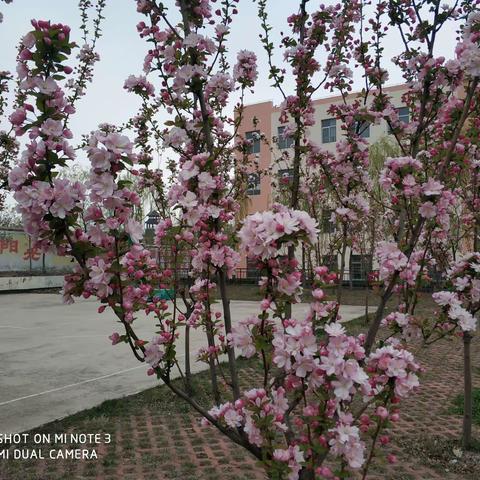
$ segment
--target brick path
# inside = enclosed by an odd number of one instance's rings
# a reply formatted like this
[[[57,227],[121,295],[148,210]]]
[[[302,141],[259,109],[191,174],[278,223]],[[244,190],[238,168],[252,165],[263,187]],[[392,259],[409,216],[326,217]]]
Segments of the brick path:
[[[109,445],[101,445],[98,460],[82,461],[0,461],[0,480],[57,480],[61,479],[150,480],[258,480],[265,479],[261,469],[243,449],[232,444],[212,428],[200,426],[195,414],[172,397],[165,414],[165,404],[153,403],[141,406],[131,414],[80,420],[70,429],[79,432],[98,432],[100,427],[112,433],[114,441]],[[421,380],[422,387],[418,394],[401,405],[401,421],[396,424],[392,444],[385,449],[385,453],[395,453],[399,459],[396,465],[387,464],[384,453],[374,460],[374,467],[368,477],[369,480],[447,480],[462,479],[471,480],[480,478],[480,453],[468,455],[469,463],[465,466],[451,453],[461,432],[462,417],[447,413],[453,398],[462,391],[462,370],[463,352],[460,340],[436,344],[418,353],[417,357],[427,369]],[[474,385],[480,388],[480,342],[478,336],[471,345],[474,368]],[[426,457],[423,453],[425,442],[435,446]],[[243,381],[247,382],[253,372],[242,370]],[[62,422],[50,426],[50,431],[60,431]],[[473,434],[480,439],[480,428],[476,426]],[[435,445],[441,445],[438,457]]]

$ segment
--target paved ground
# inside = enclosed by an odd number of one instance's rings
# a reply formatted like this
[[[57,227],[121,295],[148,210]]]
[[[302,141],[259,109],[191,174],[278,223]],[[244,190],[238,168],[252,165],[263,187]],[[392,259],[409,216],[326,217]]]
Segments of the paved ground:
[[[98,304],[95,300],[80,300],[68,306],[62,304],[60,296],[55,294],[4,294],[0,296],[0,432],[5,433],[21,432],[96,405],[105,400],[131,394],[155,385],[157,380],[145,374],[145,365],[136,363],[128,346],[123,344],[112,347],[107,337],[115,330],[121,331],[121,325],[116,324],[112,314],[106,312],[100,316],[96,311]],[[232,301],[232,312],[234,322],[257,311],[259,302]],[[363,307],[353,306],[343,306],[341,312],[344,322],[364,314]],[[136,329],[147,338],[151,337],[151,318],[146,317],[136,321]],[[206,344],[203,333],[197,330],[192,336],[192,353]],[[294,306],[294,313],[305,312],[308,307],[305,303]],[[183,360],[183,352],[179,350],[179,358]]]

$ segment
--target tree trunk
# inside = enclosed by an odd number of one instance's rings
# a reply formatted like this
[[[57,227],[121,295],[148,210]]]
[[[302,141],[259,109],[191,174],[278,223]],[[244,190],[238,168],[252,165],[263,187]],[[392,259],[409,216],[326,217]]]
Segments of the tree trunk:
[[[368,278],[368,274],[367,277],[366,284],[365,303],[365,325],[368,325],[369,323],[369,291]]]
[[[191,374],[190,351],[190,327],[187,325],[185,329],[185,380],[186,390],[189,395],[193,396],[194,392],[191,380]]]
[[[471,355],[471,341],[472,337],[469,332],[465,332],[463,337],[464,351],[464,405],[463,428],[462,444],[465,449],[469,449],[471,445],[472,417],[472,378]]]
[[[341,257],[341,261],[338,286],[337,284],[336,300],[338,304],[341,304],[342,299],[343,287],[343,279],[345,272],[345,260],[347,248],[347,229],[346,225],[343,225],[342,244]],[[351,279],[352,272],[350,270],[349,276],[350,280],[350,287],[352,286]],[[350,255],[353,253],[350,251]]]
[[[232,333],[232,325],[230,305],[230,301],[227,294],[226,283],[226,276],[224,271],[220,269],[218,273],[219,286],[224,314],[224,322],[226,334],[228,335]],[[231,378],[231,383],[234,399],[236,400],[240,398],[240,388],[236,360],[237,362],[234,347],[227,343],[227,349],[229,369]]]
[[[314,473],[311,469],[307,469],[304,467],[299,473],[299,480],[314,480],[315,478]]]
[[[219,390],[214,356],[210,352],[208,361],[209,367],[210,376],[212,392],[216,406],[220,405],[221,401],[220,391]],[[211,320],[207,320],[206,330],[208,345],[212,350],[215,348],[215,345],[213,329],[211,322]]]

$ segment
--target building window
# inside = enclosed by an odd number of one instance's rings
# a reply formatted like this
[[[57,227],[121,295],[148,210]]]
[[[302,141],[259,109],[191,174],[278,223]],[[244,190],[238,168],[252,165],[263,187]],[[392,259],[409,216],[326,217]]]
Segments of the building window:
[[[293,179],[293,169],[280,169],[278,172],[279,181],[280,185],[288,185]]]
[[[400,122],[407,123],[411,122],[410,121],[410,117],[409,108],[407,107],[401,107],[397,109],[397,111],[399,118]]]
[[[260,132],[258,131],[251,131],[246,133],[245,137],[250,143],[248,150],[248,154],[255,154],[260,153]]]
[[[258,173],[249,173],[247,179],[247,195],[259,195],[260,193],[260,174]]]
[[[322,142],[325,143],[329,143],[336,142],[336,119],[325,119],[321,121],[322,131]]]
[[[259,279],[259,276],[260,278],[262,272],[259,268],[259,263],[258,259],[253,259],[247,258],[246,278],[249,279]]]
[[[326,266],[329,270],[329,271],[334,272],[338,271],[338,260],[337,255],[324,255],[322,258],[322,265]]]
[[[396,109],[399,118],[399,122],[407,124],[410,123],[410,116],[409,107],[401,107]],[[389,125],[388,129],[388,133],[391,134],[392,130]]]
[[[285,136],[284,133],[286,127],[285,126],[281,126],[277,128],[277,134],[278,136],[277,145],[279,149],[283,149],[290,148],[293,144],[295,139],[291,136]]]
[[[372,263],[372,257],[369,255],[350,255],[350,279],[354,281],[363,281],[367,279],[367,274],[371,271]]]
[[[331,219],[333,211],[330,209],[324,209],[322,212],[321,223],[320,227],[321,231],[321,233],[333,233],[335,230],[335,224]]]
[[[366,121],[356,121],[355,126],[355,131],[360,137],[365,138],[370,138],[370,123]]]

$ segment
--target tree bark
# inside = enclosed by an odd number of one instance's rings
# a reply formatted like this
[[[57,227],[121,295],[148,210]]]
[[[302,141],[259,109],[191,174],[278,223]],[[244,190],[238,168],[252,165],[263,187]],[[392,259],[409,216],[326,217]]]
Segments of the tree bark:
[[[232,332],[232,325],[230,305],[230,301],[227,295],[226,284],[226,278],[225,273],[221,268],[218,272],[219,285],[224,313],[224,318],[225,330],[227,335]],[[236,357],[234,347],[227,344],[227,351],[229,362],[229,368],[231,379],[231,383],[234,399],[236,400],[240,398],[240,389],[236,361]]]
[[[314,480],[315,478],[314,473],[311,469],[307,469],[304,467],[299,473],[299,480]]]
[[[464,351],[464,405],[463,428],[462,444],[465,449],[469,449],[471,446],[472,418],[472,377],[471,354],[471,341],[472,337],[469,332],[465,332],[463,337]]]
[[[185,328],[185,378],[186,390],[189,395],[193,396],[193,388],[191,380],[191,374],[190,351],[190,327],[187,325]]]

